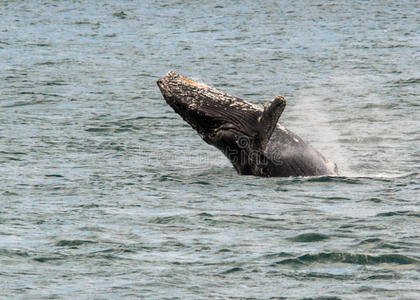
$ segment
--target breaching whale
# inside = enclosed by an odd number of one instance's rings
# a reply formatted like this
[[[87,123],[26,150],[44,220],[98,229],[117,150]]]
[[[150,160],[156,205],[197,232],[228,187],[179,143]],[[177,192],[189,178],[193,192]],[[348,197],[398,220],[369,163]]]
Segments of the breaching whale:
[[[197,131],[204,141],[222,151],[231,162],[239,174],[270,177],[309,176],[337,175],[337,167],[309,144],[289,130],[277,123],[286,105],[286,100],[281,96],[276,96],[272,102],[265,104],[263,109],[237,97],[221,92],[216,89],[184,77],[174,72],[170,72],[165,76],[159,79],[157,83],[165,100],[191,127]]]

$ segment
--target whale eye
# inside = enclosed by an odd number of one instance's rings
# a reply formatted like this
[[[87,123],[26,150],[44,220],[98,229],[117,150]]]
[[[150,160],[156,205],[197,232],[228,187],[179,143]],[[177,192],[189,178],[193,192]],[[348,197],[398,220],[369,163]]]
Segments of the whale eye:
[[[223,130],[219,130],[216,135],[216,144],[220,147],[224,148],[225,147],[236,147],[237,136],[239,136],[236,133],[228,129],[227,130],[221,129]]]
[[[237,135],[234,133],[228,130],[224,131],[223,132],[222,139],[221,139],[224,144],[227,145],[234,145],[236,141]]]

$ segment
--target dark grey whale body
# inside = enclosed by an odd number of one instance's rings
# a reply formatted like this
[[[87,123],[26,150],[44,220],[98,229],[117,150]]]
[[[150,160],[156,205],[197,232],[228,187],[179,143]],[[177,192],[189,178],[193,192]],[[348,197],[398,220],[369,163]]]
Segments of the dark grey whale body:
[[[337,175],[337,168],[315,149],[292,132],[277,123],[286,105],[286,100],[280,96],[276,96],[271,104],[264,105],[264,109],[243,100],[181,76],[175,72],[169,72],[166,76],[158,80],[157,83],[165,100],[185,121],[191,125],[206,142],[221,150],[232,163],[239,174],[270,177],[309,176]]]

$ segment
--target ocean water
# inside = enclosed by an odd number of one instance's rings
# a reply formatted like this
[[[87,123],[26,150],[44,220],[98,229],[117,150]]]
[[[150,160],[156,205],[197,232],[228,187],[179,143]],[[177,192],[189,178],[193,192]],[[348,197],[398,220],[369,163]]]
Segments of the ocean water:
[[[419,105],[420,83],[420,5],[418,1],[167,1],[0,1],[0,297],[6,299],[352,299],[419,299],[420,295],[420,113]],[[279,122],[311,143],[339,167],[340,177],[302,178],[262,178],[238,175],[220,152],[208,145],[164,102],[155,81],[172,70],[259,105],[281,93],[289,102]]]

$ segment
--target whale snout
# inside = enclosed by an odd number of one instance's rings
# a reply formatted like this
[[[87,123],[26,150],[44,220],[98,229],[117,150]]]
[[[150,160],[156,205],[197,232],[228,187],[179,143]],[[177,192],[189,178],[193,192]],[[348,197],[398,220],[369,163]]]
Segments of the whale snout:
[[[163,78],[161,78],[156,81],[156,82],[160,90],[163,92],[164,88],[164,82]]]
[[[156,82],[162,94],[165,98],[165,99],[169,96],[170,92],[170,91],[165,83],[165,82],[164,78],[161,78],[156,81]]]

